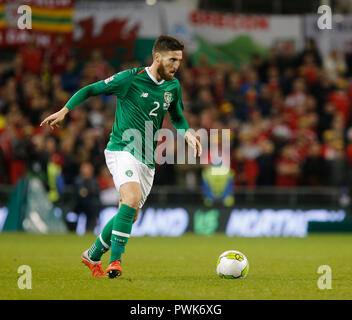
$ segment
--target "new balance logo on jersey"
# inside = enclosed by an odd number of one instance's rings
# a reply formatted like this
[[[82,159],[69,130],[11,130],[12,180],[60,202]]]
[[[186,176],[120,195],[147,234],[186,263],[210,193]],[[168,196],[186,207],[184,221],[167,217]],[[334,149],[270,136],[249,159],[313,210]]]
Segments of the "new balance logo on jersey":
[[[148,97],[148,93],[143,92],[140,97],[145,98],[147,98]]]

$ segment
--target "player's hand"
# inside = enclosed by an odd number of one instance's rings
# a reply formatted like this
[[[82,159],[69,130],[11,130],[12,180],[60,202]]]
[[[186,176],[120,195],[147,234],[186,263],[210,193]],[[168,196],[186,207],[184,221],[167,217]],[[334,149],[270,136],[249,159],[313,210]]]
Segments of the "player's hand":
[[[55,126],[58,127],[59,127],[59,122],[61,122],[65,117],[69,110],[65,107],[64,106],[61,110],[49,116],[42,121],[40,125],[41,126],[48,124],[52,130],[53,130]]]
[[[186,142],[194,149],[194,157],[201,156],[202,152],[202,147],[199,141],[195,136],[190,133],[190,131],[187,131],[184,137],[185,137]]]

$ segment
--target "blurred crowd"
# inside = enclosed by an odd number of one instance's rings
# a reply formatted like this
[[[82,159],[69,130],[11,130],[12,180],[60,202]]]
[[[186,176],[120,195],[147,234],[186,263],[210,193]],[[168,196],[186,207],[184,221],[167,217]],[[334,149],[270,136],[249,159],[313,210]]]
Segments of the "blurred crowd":
[[[304,49],[297,53],[291,43],[271,49],[267,57],[256,55],[238,68],[220,61],[211,65],[206,55],[200,55],[197,63],[193,64],[186,52],[178,76],[182,86],[186,117],[191,128],[220,129],[231,128],[231,166],[235,173],[235,184],[243,186],[339,186],[348,184],[349,171],[352,166],[352,124],[351,120],[352,84],[351,80],[352,62],[350,55],[334,50],[326,57],[321,57],[313,40],[307,40]],[[28,173],[37,175],[44,181],[53,201],[57,200],[62,190],[69,185],[78,185],[78,196],[97,193],[101,190],[113,188],[113,182],[105,163],[103,151],[108,141],[114,119],[116,96],[99,96],[91,98],[71,112],[60,128],[39,127],[41,121],[52,113],[59,110],[78,89],[91,83],[104,79],[121,70],[133,67],[149,65],[152,60],[123,62],[117,70],[105,59],[102,51],[94,50],[86,61],[80,61],[58,36],[55,46],[43,52],[32,41],[16,52],[11,60],[0,61],[0,184],[15,185],[19,178]],[[157,166],[155,184],[198,184],[200,177],[199,166],[165,165]],[[164,126],[172,128],[170,120],[166,119]]]

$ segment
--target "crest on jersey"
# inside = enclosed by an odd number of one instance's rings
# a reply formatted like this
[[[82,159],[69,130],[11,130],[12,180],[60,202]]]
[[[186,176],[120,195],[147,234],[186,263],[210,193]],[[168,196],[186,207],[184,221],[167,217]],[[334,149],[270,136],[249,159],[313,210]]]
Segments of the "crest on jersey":
[[[124,173],[129,177],[131,177],[133,175],[133,171],[132,170],[128,170]]]
[[[164,99],[167,104],[170,104],[172,100],[172,93],[170,92],[165,92],[164,95]]]

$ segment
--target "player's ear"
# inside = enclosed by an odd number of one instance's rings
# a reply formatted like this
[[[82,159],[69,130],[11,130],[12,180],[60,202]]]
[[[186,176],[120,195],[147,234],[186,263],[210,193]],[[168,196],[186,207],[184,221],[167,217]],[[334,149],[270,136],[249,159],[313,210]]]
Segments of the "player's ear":
[[[154,61],[155,61],[159,64],[161,60],[161,53],[160,52],[156,52],[154,55]]]

